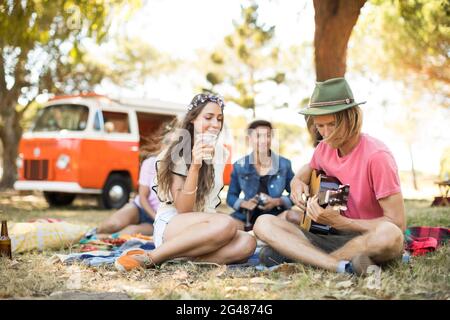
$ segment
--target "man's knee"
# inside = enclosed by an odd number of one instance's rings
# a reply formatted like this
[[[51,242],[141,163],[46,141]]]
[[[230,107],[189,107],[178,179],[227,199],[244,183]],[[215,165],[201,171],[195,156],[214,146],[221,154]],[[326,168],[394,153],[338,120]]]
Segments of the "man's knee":
[[[276,220],[280,220],[275,216],[267,214],[263,215],[262,215],[257,218],[253,227],[254,232],[257,237],[264,240],[264,239],[268,233],[269,234],[272,230],[273,232],[273,226],[275,222],[276,224]]]
[[[390,253],[394,255],[397,254],[401,254],[403,247],[403,241],[404,239],[402,230],[394,224],[386,221],[378,225],[373,234],[371,238],[371,246],[373,246],[381,251]]]
[[[286,220],[297,225],[299,225],[301,221],[301,216],[303,215],[299,212],[294,210],[288,210],[286,214]]]

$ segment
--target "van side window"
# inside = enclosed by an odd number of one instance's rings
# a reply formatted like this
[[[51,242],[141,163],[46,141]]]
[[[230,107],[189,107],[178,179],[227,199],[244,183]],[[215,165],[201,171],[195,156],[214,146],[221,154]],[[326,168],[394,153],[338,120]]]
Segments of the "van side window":
[[[130,133],[130,129],[128,115],[127,113],[115,112],[103,111],[102,113],[104,121],[104,128],[105,132],[110,133]]]
[[[86,129],[87,122],[89,114],[89,108],[83,105],[69,104],[55,104],[40,110],[32,130],[36,132],[57,131],[65,130],[72,131],[82,131]]]
[[[94,123],[94,130],[99,131],[101,131],[103,126],[103,120],[102,113],[99,111],[98,110],[95,114]]]

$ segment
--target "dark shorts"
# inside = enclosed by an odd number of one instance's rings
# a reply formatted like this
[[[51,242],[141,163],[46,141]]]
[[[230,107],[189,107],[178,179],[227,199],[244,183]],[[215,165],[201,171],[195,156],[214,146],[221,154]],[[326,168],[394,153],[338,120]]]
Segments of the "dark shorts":
[[[265,214],[269,214],[277,216],[278,215],[284,211],[286,211],[284,209],[280,210],[275,209],[267,212],[257,212],[253,214],[252,213],[251,223],[254,224],[257,218],[262,215]],[[243,222],[247,221],[246,220],[246,214],[243,214],[245,213],[239,211],[235,211],[230,215],[234,218]]]
[[[353,233],[347,232],[337,231],[337,234],[329,234],[327,235],[312,233],[308,231],[301,230],[301,231],[311,243],[311,244],[327,253],[330,253],[342,247],[349,241],[356,237],[361,235],[361,233]]]
[[[139,219],[138,224],[146,223],[151,224],[153,224],[154,220],[148,215],[144,209],[140,207],[134,202],[132,203],[137,207],[139,214]]]

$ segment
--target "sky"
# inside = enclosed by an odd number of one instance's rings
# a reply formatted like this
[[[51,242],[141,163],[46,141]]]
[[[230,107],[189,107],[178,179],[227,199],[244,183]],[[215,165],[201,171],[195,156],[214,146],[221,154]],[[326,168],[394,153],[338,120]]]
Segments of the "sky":
[[[210,50],[223,41],[224,36],[233,30],[232,20],[240,18],[240,5],[243,1],[231,0],[224,1],[212,0],[146,0],[143,6],[124,27],[113,32],[137,36],[159,50],[181,59],[196,60],[198,50]],[[402,84],[373,78],[362,78],[355,74],[347,73],[346,77],[350,84],[356,100],[368,101],[363,107],[364,117],[363,131],[385,142],[393,153],[400,170],[410,170],[410,152],[407,145],[398,133],[398,129],[408,116],[408,106],[399,94]],[[425,101],[419,108],[418,118],[414,127],[409,127],[412,144],[412,148],[416,169],[433,174],[438,174],[441,155],[445,146],[450,147],[447,131],[449,111],[427,106]],[[307,41],[312,42],[314,35],[314,13],[312,1],[278,0],[266,1],[257,1],[260,6],[260,19],[269,25],[276,25],[276,40],[279,46],[284,48]],[[119,89],[120,96],[143,96],[187,104],[195,92],[195,88],[202,79],[197,75],[183,72],[163,76],[155,80],[147,81],[145,87],[133,90]],[[311,95],[315,82],[315,74],[301,74],[302,83],[282,92],[284,100],[289,102],[291,108],[274,112],[271,108],[261,108],[258,112],[258,118],[262,118],[293,123],[305,126],[303,119],[298,113],[298,101]],[[250,119],[250,112],[236,107],[230,107],[226,112],[236,115],[244,115]],[[306,162],[312,153],[312,148],[307,148],[295,162],[299,163]],[[105,85],[99,89],[104,93],[117,94],[117,89]]]

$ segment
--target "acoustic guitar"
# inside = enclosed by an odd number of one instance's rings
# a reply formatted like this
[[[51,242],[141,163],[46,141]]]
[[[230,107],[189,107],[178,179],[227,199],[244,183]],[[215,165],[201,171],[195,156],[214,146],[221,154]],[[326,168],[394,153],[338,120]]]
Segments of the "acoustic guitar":
[[[321,207],[325,208],[329,205],[333,207],[333,209],[338,209],[343,211],[347,210],[347,203],[350,187],[348,184],[342,184],[337,178],[325,175],[325,172],[312,170],[309,188],[310,190],[310,198],[318,194],[318,202]],[[307,231],[320,234],[326,234],[333,233],[332,227],[328,225],[320,224],[312,220],[305,212],[300,223],[300,228]]]

